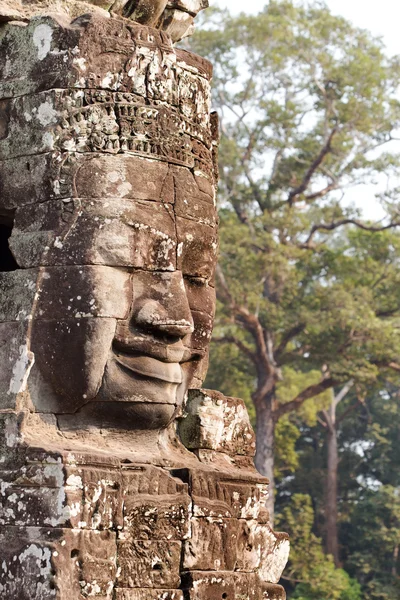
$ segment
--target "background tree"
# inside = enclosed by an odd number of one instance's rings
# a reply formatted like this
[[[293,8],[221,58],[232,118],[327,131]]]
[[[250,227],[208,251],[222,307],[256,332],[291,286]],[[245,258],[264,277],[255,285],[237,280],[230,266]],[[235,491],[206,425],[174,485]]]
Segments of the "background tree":
[[[368,392],[357,409],[352,408],[358,402],[354,386],[336,407],[336,424],[338,455],[338,540],[340,562],[343,570],[360,585],[362,600],[390,600],[400,595],[400,562],[399,557],[400,523],[399,519],[400,479],[399,469],[400,449],[398,443],[400,428],[400,406],[398,386],[389,381],[378,381],[376,386]],[[326,430],[319,422],[309,427],[297,412],[289,417],[301,433],[295,447],[298,465],[293,476],[286,477],[277,485],[277,509],[279,526],[287,529],[295,541],[286,582],[289,598],[294,598],[301,592],[306,600],[314,597],[319,585],[325,585],[326,578],[332,581],[332,594],[337,593],[335,573],[322,550],[326,543],[325,513],[326,503],[324,484],[328,451]],[[305,531],[313,543],[314,550],[311,557],[301,539]],[[308,497],[304,502],[308,516],[303,519],[298,498]],[[316,573],[321,573],[322,578],[319,582]]]
[[[220,159],[221,259],[217,276],[219,301],[215,343],[233,346],[235,380],[252,378],[252,400],[256,412],[257,468],[274,483],[274,446],[278,424],[307,401],[330,389],[339,389],[351,379],[361,389],[377,379],[378,374],[400,363],[400,339],[397,324],[400,302],[399,276],[394,266],[399,257],[399,238],[392,231],[400,222],[390,178],[398,173],[399,156],[390,151],[400,120],[400,107],[397,98],[400,72],[399,59],[386,57],[381,42],[343,19],[332,15],[324,4],[300,5],[287,1],[272,0],[259,15],[232,17],[226,12],[213,11],[191,42],[192,49],[211,59],[215,66],[214,103],[220,114],[222,135]],[[352,186],[371,183],[384,173],[388,185],[380,200],[386,216],[378,222],[362,221],[360,213],[348,200]],[[304,383],[291,398],[276,390],[285,388],[285,377],[294,371]],[[208,383],[214,383],[212,370]]]
[[[309,495],[295,494],[290,507],[286,507],[278,520],[279,525],[291,532],[292,547],[290,560],[284,576],[291,597],[300,600],[361,600],[361,586],[343,570],[335,568],[332,557],[324,554],[321,540],[313,533],[314,513]]]

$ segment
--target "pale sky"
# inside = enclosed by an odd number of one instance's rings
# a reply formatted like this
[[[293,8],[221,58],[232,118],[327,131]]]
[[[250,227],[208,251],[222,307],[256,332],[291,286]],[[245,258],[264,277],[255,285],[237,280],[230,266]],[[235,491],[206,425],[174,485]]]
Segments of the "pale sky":
[[[370,0],[326,0],[327,5],[329,6],[332,12],[343,16],[352,21],[356,25],[368,29],[376,35],[383,37],[386,45],[391,54],[400,53],[400,35],[399,31],[400,17],[400,3],[396,0],[379,0],[379,2]],[[217,5],[228,8],[232,11],[238,12],[242,10],[246,12],[259,12],[267,2],[263,0],[209,0],[210,5]]]
[[[400,54],[400,0],[382,0],[378,2],[370,0],[324,0],[333,13],[343,16],[353,22],[356,26],[367,29],[377,36],[382,37],[389,54]],[[377,186],[359,186],[346,194],[345,201],[353,202],[362,209],[365,218],[376,220],[382,218],[383,213],[374,196],[377,191],[381,190],[384,185],[385,178],[382,176],[382,184]],[[267,0],[209,0],[210,5],[218,5],[224,8],[228,8],[233,12],[259,12],[267,4]]]

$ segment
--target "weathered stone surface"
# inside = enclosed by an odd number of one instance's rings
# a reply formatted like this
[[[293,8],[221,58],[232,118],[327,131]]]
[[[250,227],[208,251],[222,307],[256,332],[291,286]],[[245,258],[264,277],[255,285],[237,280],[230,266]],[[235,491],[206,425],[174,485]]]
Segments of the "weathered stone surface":
[[[0,0],[0,234],[5,234],[1,248],[9,254],[0,273],[0,596],[21,600],[83,600],[92,596],[101,600],[284,600],[284,590],[276,585],[288,556],[288,536],[271,531],[265,504],[268,482],[253,468],[254,436],[242,401],[200,388],[206,373],[216,300],[214,274],[218,250],[216,203],[218,120],[210,111],[211,64],[192,53],[174,49],[172,42],[189,32],[196,13],[207,5],[207,0],[14,0]],[[30,17],[46,10],[60,15]]]
[[[24,392],[26,388],[27,380],[34,362],[34,357],[29,347],[28,342],[29,322],[7,322],[5,323],[0,323],[0,363],[2,366],[0,370],[0,410],[17,409],[17,397]]]
[[[169,188],[167,179],[169,168],[167,163],[142,157],[122,155],[106,155],[96,154],[92,157],[77,157],[77,169],[70,169],[74,174],[74,187],[78,195],[83,198],[127,198],[168,203],[174,203],[174,189]]]
[[[273,584],[262,584],[263,595],[262,596],[263,600],[286,600],[286,593],[283,587],[279,585]]]
[[[268,525],[260,525],[254,520],[214,518],[194,518],[191,523],[192,527],[191,537],[184,545],[185,552],[183,565],[185,569],[199,571],[222,571],[257,572],[262,580],[268,582],[275,582],[279,580],[282,571],[287,562],[289,548],[288,539],[285,534],[275,534]]]
[[[244,402],[240,400],[226,397],[214,391],[197,390],[189,392],[188,401],[186,405],[184,418],[180,421],[179,432],[186,447],[193,449],[209,449],[230,454],[242,454],[254,456],[255,452],[255,438]]]
[[[197,468],[199,469],[183,469],[171,472],[175,475],[188,482],[190,491],[193,501],[193,515],[199,517],[256,519],[265,503],[267,490],[267,479],[258,474],[255,470],[238,472],[232,471],[218,472],[210,468]]]
[[[198,277],[212,282],[214,277],[216,261],[219,246],[216,232],[214,228],[190,220],[177,217],[176,220],[177,228],[178,250],[178,257],[177,266],[184,274],[195,277]]]
[[[70,266],[66,268],[57,267],[45,269],[19,270],[10,272],[0,273],[0,321],[6,321],[38,320],[75,319],[102,317],[107,319],[124,318],[129,313],[130,274],[121,270],[102,266],[91,267],[87,266]]]
[[[178,590],[169,590],[163,589],[159,590],[146,588],[138,589],[123,589],[117,588],[115,591],[115,596],[116,600],[184,600],[183,592]]]
[[[181,542],[164,540],[160,541],[148,541],[131,539],[129,535],[122,533],[118,536],[117,548],[119,568],[118,585],[122,587],[168,588],[178,588],[180,580],[179,574],[181,550]]]
[[[19,265],[25,268],[41,265],[93,265],[124,266],[152,270],[175,270],[177,245],[173,210],[164,204],[154,202],[114,200],[110,200],[104,208],[104,202],[76,200],[42,204],[17,211],[15,228],[10,243],[14,255]]]
[[[35,356],[35,363],[29,383],[29,387],[34,405],[37,410],[43,412],[61,413],[74,411],[96,396],[101,385],[116,326],[114,319],[90,318],[85,318],[80,319],[46,320],[34,320],[32,330],[32,351]]]
[[[152,468],[140,473],[125,474],[123,478],[124,502],[124,526],[129,535],[136,539],[169,540],[182,540],[188,538],[190,534],[191,524],[190,519],[191,501],[186,485],[159,469]]]
[[[0,544],[2,548],[2,569],[0,573],[0,589],[5,597],[27,600],[35,599],[44,600],[56,597],[62,600],[92,596],[111,598],[116,574],[116,553],[115,534],[111,532],[86,532],[68,529],[57,529],[51,530],[29,527],[20,528],[10,527],[0,532]]]
[[[224,599],[262,600],[262,594],[261,587],[256,574],[252,574],[225,572],[221,571],[217,572],[198,572],[194,571],[184,575],[183,582],[183,587],[189,600],[219,600]]]
[[[64,16],[72,18],[90,11],[105,16],[110,12],[139,22],[145,25],[155,27],[164,31],[170,35],[174,42],[192,34],[194,29],[194,16],[208,6],[208,0],[137,0],[133,3],[129,0],[59,0],[53,2],[49,0],[46,4],[48,9],[55,9]],[[43,13],[43,0],[31,0],[27,1],[15,0],[12,4],[7,0],[3,0],[0,7],[0,21],[25,20],[30,17]]]

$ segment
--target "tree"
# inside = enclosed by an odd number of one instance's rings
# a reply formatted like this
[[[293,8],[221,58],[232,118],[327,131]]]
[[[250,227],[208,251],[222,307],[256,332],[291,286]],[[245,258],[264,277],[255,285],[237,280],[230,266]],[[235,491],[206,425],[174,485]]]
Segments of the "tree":
[[[294,589],[294,593],[289,596],[298,600],[361,600],[360,587],[357,582],[351,579],[345,571],[336,568],[331,557],[324,554],[322,542],[312,531],[314,520],[314,514],[309,496],[296,493],[293,497],[290,507],[285,508],[279,520],[279,526],[285,528],[290,534],[292,542],[292,547],[290,559],[284,578],[288,584],[289,592]]]
[[[328,554],[332,555],[336,566],[340,565],[339,552],[338,527],[338,466],[339,462],[338,441],[338,426],[339,420],[337,416],[337,408],[353,386],[353,382],[351,381],[342,387],[337,395],[332,394],[331,402],[329,408],[322,411],[320,422],[326,429],[327,437],[327,462],[325,510],[326,540],[326,549]],[[355,405],[350,405],[349,410],[353,409]],[[342,415],[342,419],[346,416],[347,411]]]
[[[400,449],[398,442],[400,427],[399,383],[386,380],[378,380],[376,385],[361,397],[354,385],[336,406],[336,432],[338,455],[338,483],[337,496],[340,563],[347,573],[361,585],[363,598],[378,600],[390,600],[400,595],[399,524],[400,475],[399,471]],[[327,536],[324,520],[326,509],[326,498],[323,484],[329,450],[326,428],[317,423],[312,426],[306,424],[303,415],[297,413],[290,415],[290,420],[295,423],[301,433],[295,448],[298,461],[298,466],[294,475],[281,481],[278,486],[277,510],[285,519],[279,526],[294,528],[295,541],[289,577],[303,581],[297,584],[290,582],[289,597],[293,598],[303,590],[307,579],[299,574],[303,566],[304,547],[300,547],[300,553],[295,552],[298,544],[302,544],[301,538],[304,527],[297,509],[296,498],[307,495],[312,506],[314,520],[309,529],[315,537],[322,538],[321,542],[326,548]],[[309,589],[304,598],[314,597]],[[287,518],[286,514],[293,515],[292,522]],[[315,564],[319,561],[318,553],[314,559]],[[311,577],[309,583],[315,586]]]
[[[400,218],[394,200],[397,192],[389,179],[399,171],[399,155],[389,153],[400,121],[400,107],[397,98],[400,71],[399,60],[386,58],[382,43],[343,19],[332,15],[324,4],[299,5],[287,0],[274,0],[257,16],[230,17],[226,11],[213,11],[190,43],[192,49],[210,58],[215,66],[214,102],[221,116],[220,172],[221,259],[217,274],[218,312],[214,343],[234,346],[241,355],[236,368],[254,376],[252,398],[256,414],[257,451],[256,464],[260,472],[268,476],[274,489],[274,444],[278,421],[327,390],[338,389],[351,379],[359,386],[369,385],[384,369],[399,368],[400,340],[395,321],[399,314],[400,298],[399,274],[394,267],[400,256],[399,238],[394,230],[400,225]],[[383,172],[389,183],[379,199],[386,215],[379,223],[363,221],[359,210],[348,203],[348,194],[355,185],[372,183]],[[296,394],[285,402],[278,401],[277,388],[289,368],[309,376]],[[273,513],[273,492],[269,509]]]

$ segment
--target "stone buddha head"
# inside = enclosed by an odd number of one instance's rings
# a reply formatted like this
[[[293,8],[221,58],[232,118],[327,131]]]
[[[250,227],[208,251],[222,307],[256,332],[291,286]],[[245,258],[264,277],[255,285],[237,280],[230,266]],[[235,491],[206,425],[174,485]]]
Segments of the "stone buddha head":
[[[4,136],[0,141],[3,208],[15,220],[9,244],[20,269],[1,274],[3,337],[15,339],[9,390],[35,412],[56,414],[60,423],[76,422],[120,429],[157,429],[166,427],[178,412],[188,389],[200,386],[205,374],[215,306],[214,273],[217,257],[217,223],[209,105],[209,66],[204,60],[172,48],[168,37],[136,24],[122,28],[117,18],[87,21],[84,33],[71,28],[78,41],[73,63],[73,85],[41,90],[3,105]],[[111,54],[112,67],[101,54],[102,37],[109,39],[115,32],[126,37],[127,53],[117,59]],[[60,27],[47,20],[37,20],[25,30],[29,43],[37,48],[38,30],[55,44]],[[63,47],[48,48],[48,56],[58,56]],[[21,155],[19,139],[28,139]],[[91,54],[84,54],[92,35]],[[38,60],[46,61],[42,44]],[[197,2],[175,3],[197,6]],[[86,46],[79,47],[80,35]]]

